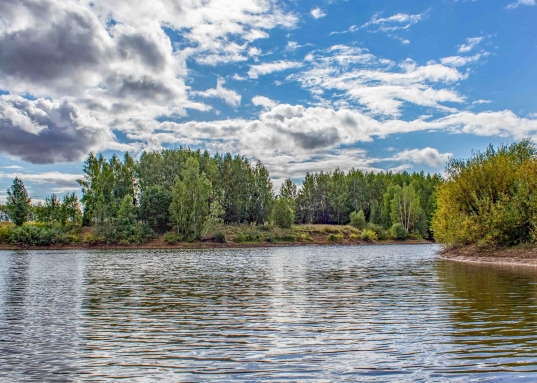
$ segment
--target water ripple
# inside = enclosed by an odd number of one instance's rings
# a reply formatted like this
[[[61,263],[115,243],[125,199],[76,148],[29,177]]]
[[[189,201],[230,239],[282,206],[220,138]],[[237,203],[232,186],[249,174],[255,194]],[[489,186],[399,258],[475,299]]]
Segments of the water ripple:
[[[434,245],[415,246],[315,247],[200,251],[58,251],[0,252],[0,381],[5,382],[43,382],[112,381],[123,379],[130,382],[165,381],[371,381],[537,381],[537,271],[533,269],[459,264],[438,259]]]

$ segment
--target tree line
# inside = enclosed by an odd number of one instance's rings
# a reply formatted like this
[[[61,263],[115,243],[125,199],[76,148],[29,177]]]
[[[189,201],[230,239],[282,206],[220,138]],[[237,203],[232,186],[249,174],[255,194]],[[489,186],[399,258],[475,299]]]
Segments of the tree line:
[[[361,229],[371,228],[378,232],[396,227],[398,231],[419,233],[424,237],[431,237],[429,225],[434,210],[435,198],[434,190],[442,181],[441,175],[420,173],[364,172],[359,170],[324,172],[307,174],[300,188],[290,178],[284,181],[279,193],[275,193],[269,172],[260,161],[253,163],[243,156],[228,153],[211,156],[208,151],[194,150],[187,148],[175,148],[141,154],[138,160],[126,153],[122,159],[114,155],[107,160],[103,155],[90,153],[83,165],[83,176],[78,182],[83,190],[80,205],[75,193],[68,195],[61,202],[56,195],[49,196],[43,204],[32,205],[21,180],[16,179],[8,192],[7,205],[0,208],[0,214],[20,226],[30,219],[48,227],[90,227],[95,242],[135,243],[145,241],[155,235],[172,231],[186,240],[202,240],[212,228],[222,224],[274,225],[285,228],[295,224],[351,224]]]

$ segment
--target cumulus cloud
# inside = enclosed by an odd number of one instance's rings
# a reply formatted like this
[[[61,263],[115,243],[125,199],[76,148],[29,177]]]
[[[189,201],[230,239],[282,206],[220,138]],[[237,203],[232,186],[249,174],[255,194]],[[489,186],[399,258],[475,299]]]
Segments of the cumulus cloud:
[[[270,99],[266,97],[262,96],[256,96],[252,98],[252,103],[257,106],[262,106],[266,108],[272,108],[276,106],[278,104],[277,103]]]
[[[65,100],[57,102],[41,99],[31,101],[19,96],[2,95],[0,99],[0,150],[20,159],[33,163],[39,164],[76,161],[80,159],[92,150],[97,150],[106,148],[127,149],[132,147],[118,143],[110,130],[86,114],[81,113],[77,105]]]
[[[362,142],[369,142],[376,138],[397,134],[421,131],[441,131],[456,134],[469,134],[485,136],[504,136],[518,139],[537,135],[537,120],[518,117],[510,111],[473,113],[468,111],[453,113],[445,117],[435,119],[423,118],[407,121],[396,119],[378,120],[357,110],[341,109],[337,110],[327,107],[308,107],[285,104],[273,105],[259,95],[254,103],[265,106],[256,120],[232,119],[218,121],[162,122],[158,128],[160,133],[151,135],[160,145],[179,142],[184,145],[196,145],[217,152],[237,152],[252,158],[262,160],[268,167],[274,177],[284,176],[303,177],[307,170],[332,170],[338,166],[343,169],[358,168],[372,170],[379,169],[376,164],[387,160],[408,162],[414,164],[426,164],[437,168],[449,158],[450,153],[441,153],[432,148],[406,150],[386,159],[367,158],[367,153],[355,147]],[[147,139],[131,134],[130,139]]]
[[[406,161],[410,162],[414,164],[425,164],[433,168],[437,168],[443,165],[452,157],[452,153],[440,153],[437,149],[428,147],[427,148],[421,149],[406,150],[395,155],[391,159],[395,161]]]
[[[510,4],[505,8],[510,9],[518,8],[518,6],[522,5],[531,6],[536,5],[536,4],[535,0],[519,0],[515,2]]]
[[[322,10],[319,8],[315,8],[311,10],[311,14],[313,18],[318,19],[326,16],[326,13]]]
[[[483,39],[483,37],[475,37],[473,38],[467,38],[466,40],[467,44],[463,44],[458,47],[458,52],[460,53],[464,53],[469,52],[476,48]]]
[[[233,90],[226,89],[222,86],[225,82],[225,80],[220,78],[217,80],[217,84],[216,88],[201,92],[194,92],[203,97],[213,97],[221,99],[228,104],[235,107],[239,106],[241,102],[241,97],[238,93]]]
[[[261,75],[266,75],[275,72],[283,71],[288,69],[301,67],[303,64],[299,62],[295,61],[280,60],[280,61],[258,64],[260,65],[254,65],[250,66],[250,70],[248,72],[248,76],[251,78],[257,78]]]
[[[91,147],[103,147],[96,144],[104,133],[110,136],[103,141],[115,143],[110,129],[132,132],[152,132],[158,124],[156,118],[186,116],[188,109],[207,110],[212,108],[204,103],[192,101],[189,96],[195,93],[184,83],[188,75],[187,61],[193,60],[201,64],[212,65],[225,62],[238,62],[261,54],[261,50],[251,45],[256,40],[268,37],[267,31],[277,27],[293,28],[297,20],[296,16],[282,10],[276,2],[263,0],[229,2],[224,0],[210,0],[202,2],[195,0],[161,0],[133,5],[127,0],[64,1],[56,0],[4,0],[0,5],[0,89],[32,99],[40,98],[55,105],[62,105],[65,101],[76,110],[76,121],[66,122],[66,117],[59,126],[53,119],[45,124],[36,115],[28,116],[26,111],[16,112],[4,105],[2,119],[4,132],[0,150],[26,160],[50,162],[77,160],[77,154]],[[202,97],[218,97],[233,106],[240,105],[240,95],[223,87],[222,82],[214,89],[203,92]],[[63,128],[67,132],[66,126],[71,128],[71,133],[59,136],[57,144],[66,146],[55,153],[46,146]],[[45,147],[40,160],[27,149],[34,141]],[[166,31],[180,32],[182,39],[180,43],[173,45]],[[86,137],[86,144],[82,145],[82,134]],[[25,134],[14,134],[18,129]]]

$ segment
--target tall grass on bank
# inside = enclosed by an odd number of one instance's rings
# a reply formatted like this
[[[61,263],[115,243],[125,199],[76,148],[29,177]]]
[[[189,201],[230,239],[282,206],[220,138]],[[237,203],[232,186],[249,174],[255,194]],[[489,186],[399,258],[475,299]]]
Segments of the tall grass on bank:
[[[447,179],[437,190],[437,208],[432,220],[432,226],[436,240],[451,247],[474,244],[481,247],[509,246],[524,243],[537,242],[537,147],[528,139],[508,145],[503,145],[496,148],[489,146],[485,152],[475,152],[469,159],[461,160],[451,159],[446,168]]]

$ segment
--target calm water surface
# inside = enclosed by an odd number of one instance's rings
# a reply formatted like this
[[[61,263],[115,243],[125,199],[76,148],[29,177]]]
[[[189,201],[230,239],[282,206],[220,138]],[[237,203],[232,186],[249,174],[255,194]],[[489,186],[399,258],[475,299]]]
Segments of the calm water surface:
[[[25,382],[113,381],[123,378],[124,382],[235,381],[528,381],[537,382],[537,268],[522,268],[460,264],[439,259],[434,245],[360,247],[314,247],[197,251],[0,251],[0,382]]]

